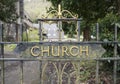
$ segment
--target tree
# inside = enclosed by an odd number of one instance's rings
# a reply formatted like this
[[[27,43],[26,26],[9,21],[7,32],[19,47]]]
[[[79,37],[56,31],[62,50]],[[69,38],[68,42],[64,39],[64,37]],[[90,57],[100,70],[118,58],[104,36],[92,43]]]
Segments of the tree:
[[[14,21],[16,20],[17,16],[16,10],[15,3],[17,0],[0,0],[0,20],[5,22],[9,22]]]
[[[58,4],[62,4],[63,9],[66,9],[72,12],[73,13],[78,14],[81,19],[82,17],[85,24],[84,29],[84,33],[83,31],[84,35],[84,40],[90,40],[90,28],[91,30],[90,26],[91,24],[97,22],[98,19],[101,18],[105,17],[106,14],[112,12],[116,14],[120,10],[120,6],[119,6],[118,2],[120,2],[119,0],[49,0],[47,1],[51,1],[53,6],[54,6],[56,9]]]

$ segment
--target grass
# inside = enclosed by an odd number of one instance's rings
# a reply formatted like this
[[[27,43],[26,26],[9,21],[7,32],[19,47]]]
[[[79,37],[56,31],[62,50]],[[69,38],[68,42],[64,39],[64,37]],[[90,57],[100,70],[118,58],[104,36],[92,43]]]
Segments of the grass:
[[[26,34],[26,32],[23,33],[23,41],[27,41],[32,42],[30,41],[37,42],[39,41],[39,34],[38,36],[39,33],[37,29],[29,29]]]
[[[5,47],[5,51],[13,51],[17,45],[18,44],[6,44]]]

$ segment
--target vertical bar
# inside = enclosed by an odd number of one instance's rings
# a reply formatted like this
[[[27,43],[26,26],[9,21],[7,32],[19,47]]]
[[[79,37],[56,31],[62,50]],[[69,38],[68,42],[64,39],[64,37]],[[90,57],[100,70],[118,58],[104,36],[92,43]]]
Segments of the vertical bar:
[[[24,14],[24,0],[19,0],[19,9],[20,7],[19,12],[20,16],[23,20]]]
[[[20,30],[20,39],[19,37],[20,42],[23,41],[23,33],[22,24],[19,24]]]
[[[58,72],[57,76],[58,74],[57,78],[58,76],[57,84],[62,84],[62,74],[63,76],[62,71],[61,61],[57,61],[58,65]]]
[[[61,32],[63,31],[62,28],[62,21],[58,21],[59,33],[59,41],[61,41],[61,36],[62,38]]]
[[[68,77],[68,84],[71,84],[70,75]]]
[[[97,60],[96,67],[96,84],[99,84],[99,60]],[[97,22],[96,27],[96,40],[99,41],[99,24]],[[97,58],[98,58],[98,57],[97,56]]]
[[[97,25],[96,34],[97,34],[96,37],[98,42],[99,40],[99,23],[95,24]]]
[[[0,21],[0,42],[2,42],[2,23]]]
[[[40,84],[42,84],[43,79],[42,78],[42,61],[39,61],[39,70],[40,80]]]
[[[16,40],[18,43],[18,24],[15,24],[16,28]]]
[[[78,75],[77,80],[78,78],[77,83],[78,84],[80,84],[81,81],[79,80],[80,76],[80,69],[81,65],[80,67],[80,61],[76,62],[78,63],[78,68],[77,75],[78,73],[77,77]]]
[[[41,21],[37,22],[39,23],[39,41],[42,41],[42,22]]]
[[[23,84],[23,61],[20,61],[20,73],[21,71],[20,76],[20,84]]]
[[[80,40],[80,21],[77,21],[77,32],[76,30],[77,33],[78,38],[77,36],[78,39],[78,43]]]
[[[61,62],[59,60],[58,64],[59,62],[58,69],[59,67],[58,71],[59,69],[58,80],[58,84],[62,84],[61,73]]]
[[[42,61],[39,61],[39,73],[40,77],[39,75],[40,79],[40,84],[42,84],[43,79],[42,78]],[[39,23],[39,41],[42,41],[42,22],[41,21],[37,22]]]
[[[1,84],[5,84],[5,78],[4,65],[4,59],[1,64],[1,77],[2,79]],[[0,35],[1,33],[0,37],[1,35],[0,41],[1,43],[4,39],[3,40],[4,34],[4,28],[2,23],[0,23],[0,32],[1,30]],[[0,57],[3,58],[4,58],[4,44],[1,44],[1,56]]]
[[[23,33],[24,31],[23,24],[21,24],[21,31],[22,41],[24,41],[24,37]]]
[[[114,60],[114,69],[113,73],[114,81],[113,79],[114,83],[115,84],[116,84],[117,72],[117,62],[118,61]],[[117,43],[114,43],[114,56],[116,59],[117,55]],[[117,41],[117,25],[115,25],[115,30],[114,37],[114,41]]]

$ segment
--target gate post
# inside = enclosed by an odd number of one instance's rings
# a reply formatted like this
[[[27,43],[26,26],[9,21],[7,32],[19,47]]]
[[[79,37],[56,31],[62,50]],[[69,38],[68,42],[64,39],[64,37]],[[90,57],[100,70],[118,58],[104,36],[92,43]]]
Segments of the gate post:
[[[1,69],[1,84],[5,84],[5,80],[4,73],[5,75],[4,68],[4,61],[5,60],[1,61],[1,67],[0,65]],[[0,42],[3,42],[3,39],[4,31],[2,22],[0,20]],[[4,44],[0,44],[1,45],[0,58],[4,58]]]

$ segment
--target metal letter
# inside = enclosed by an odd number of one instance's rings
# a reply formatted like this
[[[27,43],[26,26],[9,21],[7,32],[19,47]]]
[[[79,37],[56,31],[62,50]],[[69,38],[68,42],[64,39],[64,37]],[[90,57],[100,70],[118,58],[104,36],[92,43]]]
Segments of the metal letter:
[[[62,46],[62,56],[65,56],[64,54],[66,53],[67,57],[68,56],[70,55],[67,53],[68,49],[67,46]]]
[[[79,55],[79,47],[75,46],[72,46],[70,49],[70,53],[72,56],[76,56]],[[77,54],[76,52],[74,53],[73,53],[75,48],[76,50],[77,48]]]
[[[40,52],[36,53],[34,53],[35,48],[36,49],[40,49],[39,46],[35,46],[31,48],[31,55],[34,56],[39,56],[40,54]]]
[[[46,45],[47,49],[44,49],[44,46],[41,46],[41,52],[43,57],[44,55],[44,53],[48,53],[48,56],[50,56],[50,48],[51,47],[47,46]]]
[[[60,46],[57,46],[57,50],[54,45],[53,47],[52,45],[52,56],[60,56]],[[56,52],[58,53],[53,53]]]
[[[88,50],[89,52],[88,47],[89,46],[80,46],[80,54],[81,56],[83,52],[86,52],[86,56],[88,56]]]

